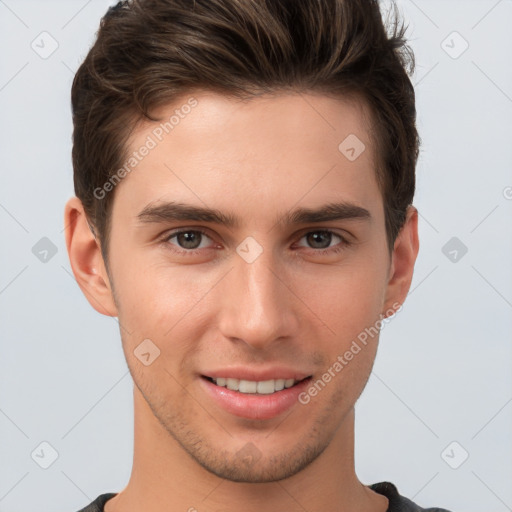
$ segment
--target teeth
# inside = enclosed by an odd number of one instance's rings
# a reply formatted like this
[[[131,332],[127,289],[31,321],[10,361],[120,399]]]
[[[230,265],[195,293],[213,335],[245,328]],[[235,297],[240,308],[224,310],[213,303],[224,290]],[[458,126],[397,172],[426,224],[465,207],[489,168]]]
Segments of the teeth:
[[[226,379],[226,387],[231,390],[236,391],[240,390],[239,389],[239,385],[240,381],[236,379],[235,379],[230,378]]]
[[[244,393],[255,393],[257,392],[257,388],[259,383],[254,381],[240,380],[239,383],[238,391]]]
[[[270,394],[274,392],[275,390],[275,381],[273,380],[268,380],[266,381],[261,381],[257,382],[257,387],[256,392],[260,394]]]
[[[230,378],[224,378],[220,377],[211,379],[218,385],[234,391],[238,391],[242,393],[263,394],[271,394],[277,391],[281,391],[285,388],[290,388],[299,381],[292,379],[275,379],[263,381],[257,381],[241,380]]]
[[[293,386],[294,382],[295,382],[294,379],[289,379],[285,380],[284,384],[285,388],[289,388],[289,387]]]

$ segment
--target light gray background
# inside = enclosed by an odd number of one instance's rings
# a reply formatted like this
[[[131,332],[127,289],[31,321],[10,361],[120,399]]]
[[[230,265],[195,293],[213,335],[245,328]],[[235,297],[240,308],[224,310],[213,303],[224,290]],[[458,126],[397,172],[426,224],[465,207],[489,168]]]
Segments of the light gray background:
[[[395,483],[402,494],[425,506],[442,506],[457,512],[512,511],[512,357],[511,338],[512,277],[511,252],[512,174],[512,2],[508,0],[404,0],[398,3],[409,25],[409,37],[417,58],[416,83],[418,124],[423,143],[417,174],[416,204],[420,213],[421,247],[411,291],[402,311],[384,328],[373,373],[356,409],[356,471],[364,484],[387,480]],[[97,314],[82,295],[72,275],[64,243],[63,206],[72,193],[70,90],[73,74],[91,44],[101,16],[111,2],[104,0],[29,1],[0,0],[0,70],[1,154],[0,222],[3,234],[0,258],[0,511],[76,511],[104,492],[119,492],[128,482],[132,460],[132,384],[121,347],[117,321]],[[31,250],[43,236],[51,240],[58,252],[43,263]],[[469,249],[453,263],[441,250],[455,236]],[[30,45],[34,40],[41,52],[50,50],[52,42],[45,30],[59,43],[55,52],[44,60]],[[36,463],[50,462],[51,450],[41,444],[46,441],[59,453],[56,461],[46,470]],[[460,56],[466,40],[470,47]],[[459,466],[467,450],[469,457]]]

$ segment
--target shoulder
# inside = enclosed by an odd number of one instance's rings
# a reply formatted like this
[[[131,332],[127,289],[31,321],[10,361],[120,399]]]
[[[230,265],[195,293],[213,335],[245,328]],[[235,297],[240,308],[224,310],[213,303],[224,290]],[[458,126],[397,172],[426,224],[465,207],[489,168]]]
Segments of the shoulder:
[[[387,512],[451,512],[443,508],[434,507],[432,508],[422,508],[411,500],[405,497],[400,495],[395,485],[390,482],[380,482],[367,486],[372,490],[387,497],[389,501],[389,507]]]
[[[118,493],[106,493],[100,495],[91,503],[85,507],[79,510],[78,512],[104,512],[104,506],[107,501],[115,496]]]

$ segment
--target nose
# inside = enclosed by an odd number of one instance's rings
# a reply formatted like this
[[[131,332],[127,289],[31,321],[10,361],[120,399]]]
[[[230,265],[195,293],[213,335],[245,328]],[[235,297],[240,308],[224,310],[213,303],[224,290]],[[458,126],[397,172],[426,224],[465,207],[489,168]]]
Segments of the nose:
[[[296,336],[299,322],[297,310],[300,306],[300,302],[291,289],[293,288],[286,273],[273,258],[270,251],[263,251],[254,261],[248,262],[237,254],[233,258],[234,266],[223,281],[220,295],[219,328],[225,337],[234,340],[241,340],[253,348],[264,349],[275,342]]]

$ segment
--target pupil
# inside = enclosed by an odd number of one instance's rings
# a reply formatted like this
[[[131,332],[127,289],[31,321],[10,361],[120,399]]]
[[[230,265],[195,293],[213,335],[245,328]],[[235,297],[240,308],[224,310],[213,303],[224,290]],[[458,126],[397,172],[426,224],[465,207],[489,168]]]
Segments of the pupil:
[[[186,232],[178,235],[178,237],[180,244],[186,248],[191,249],[197,248],[199,238],[195,232]],[[194,244],[194,238],[196,239]]]
[[[327,232],[323,231],[318,231],[320,232],[315,232],[314,234],[310,235],[310,241],[312,238],[313,242],[312,245],[315,246],[315,245],[318,241],[319,238],[321,244],[321,238],[323,237],[327,237],[327,245],[319,248],[326,248],[329,246],[330,238],[331,234]]]

